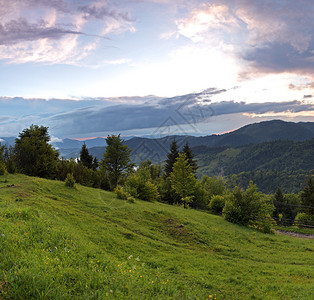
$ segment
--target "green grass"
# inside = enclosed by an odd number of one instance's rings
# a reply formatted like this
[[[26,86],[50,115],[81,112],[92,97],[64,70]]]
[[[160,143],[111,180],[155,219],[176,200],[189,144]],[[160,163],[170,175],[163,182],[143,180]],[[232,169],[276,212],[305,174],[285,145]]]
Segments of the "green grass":
[[[6,175],[0,177],[0,299],[210,299],[209,295],[221,299],[313,299],[314,273],[314,240],[301,239],[278,235],[267,235],[226,222],[220,217],[203,212],[159,203],[151,203],[138,200],[134,204],[116,199],[115,194],[108,192],[76,185],[76,189],[66,187],[64,183],[19,175]],[[5,187],[14,183],[14,187]]]

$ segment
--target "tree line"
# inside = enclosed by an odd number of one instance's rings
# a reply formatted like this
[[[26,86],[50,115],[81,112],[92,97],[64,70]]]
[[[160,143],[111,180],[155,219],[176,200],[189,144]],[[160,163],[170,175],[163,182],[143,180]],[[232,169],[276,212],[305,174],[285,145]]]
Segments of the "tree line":
[[[114,191],[118,197],[134,203],[138,199],[149,201],[160,201],[171,204],[182,205],[186,208],[207,209],[213,213],[223,215],[227,221],[257,228],[265,232],[270,232],[273,224],[292,225],[296,220],[310,226],[314,220],[314,186],[311,173],[307,178],[306,187],[298,194],[283,194],[279,187],[274,195],[268,195],[261,193],[251,180],[246,188],[240,187],[238,176],[233,176],[229,178],[203,176],[199,181],[196,176],[198,166],[191,149],[187,143],[180,151],[175,139],[171,144],[164,166],[152,164],[150,160],[143,161],[137,166],[131,162],[131,150],[118,135],[107,136],[107,147],[100,162],[90,154],[85,144],[81,147],[79,159],[70,159],[60,158],[58,151],[51,146],[48,131],[48,127],[33,125],[23,130],[16,139],[14,147],[7,147],[0,144],[0,175],[17,172],[32,176],[65,181],[67,185],[73,186],[77,183],[87,186]]]

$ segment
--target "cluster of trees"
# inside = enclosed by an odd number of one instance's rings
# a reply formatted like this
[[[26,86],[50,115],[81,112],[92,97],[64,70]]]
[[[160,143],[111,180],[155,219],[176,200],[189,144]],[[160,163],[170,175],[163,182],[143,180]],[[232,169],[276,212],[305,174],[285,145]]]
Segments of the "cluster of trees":
[[[280,189],[273,195],[266,195],[260,192],[251,181],[246,188],[240,188],[238,177],[234,176],[228,180],[224,178],[203,176],[199,181],[196,176],[197,163],[188,144],[186,144],[180,153],[176,140],[172,142],[164,166],[152,164],[150,160],[143,161],[137,167],[132,163],[130,158],[131,150],[119,136],[113,135],[106,138],[107,146],[103,158],[99,161],[90,154],[85,144],[83,145],[78,159],[60,159],[58,151],[51,146],[47,127],[32,125],[31,127],[22,131],[16,140],[15,147],[8,148],[0,145],[0,174],[19,172],[27,175],[66,181],[67,186],[74,186],[75,182],[88,186],[115,191],[118,197],[134,202],[136,198],[148,201],[160,201],[171,204],[177,204],[194,208],[209,209],[212,213],[221,214],[229,221],[247,226],[253,226],[267,232],[271,231],[271,225],[274,220],[279,224],[293,224],[294,220],[305,220],[309,222],[313,219],[314,193],[314,186],[311,174],[308,178],[306,187],[299,195],[291,194],[283,195]]]

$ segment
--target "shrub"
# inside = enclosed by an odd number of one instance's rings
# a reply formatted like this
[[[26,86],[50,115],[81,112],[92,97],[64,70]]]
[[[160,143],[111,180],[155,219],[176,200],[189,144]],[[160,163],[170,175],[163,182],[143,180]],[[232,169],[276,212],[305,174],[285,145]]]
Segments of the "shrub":
[[[314,226],[314,217],[306,213],[302,212],[300,213],[298,213],[295,218],[295,225],[299,226],[300,228],[310,226]]]
[[[184,206],[184,208],[188,208],[190,203],[193,201],[193,197],[195,196],[185,196],[187,197],[183,197],[181,200]]]
[[[118,199],[127,200],[128,198],[128,197],[132,196],[127,192],[126,192],[122,186],[118,185],[117,185],[114,190],[114,191],[116,194]]]
[[[214,195],[211,199],[209,204],[208,206],[211,212],[215,214],[220,214],[221,216],[224,207],[225,205],[225,197],[220,195]]]
[[[267,197],[257,190],[256,186],[251,182],[250,183],[246,191],[242,190],[237,187],[234,189],[232,194],[228,197],[223,210],[223,214],[226,220],[234,223],[246,226],[252,226],[261,229],[271,226],[271,222],[270,218],[266,218],[273,212],[274,206],[269,203]]]
[[[151,201],[151,202],[159,199],[160,197],[157,186],[149,180],[145,181],[141,174],[131,174],[126,181],[125,185],[125,189],[128,193],[134,197],[147,201]]]
[[[140,193],[139,198],[143,200],[152,202],[158,200],[160,196],[159,197],[158,187],[153,183],[149,181],[143,185],[141,192],[140,190]]]
[[[68,173],[66,178],[65,181],[65,185],[69,187],[73,187],[72,188],[75,186],[75,182],[73,174],[69,173]]]
[[[132,196],[128,196],[127,198],[127,202],[130,203],[135,203],[136,201],[134,197]]]

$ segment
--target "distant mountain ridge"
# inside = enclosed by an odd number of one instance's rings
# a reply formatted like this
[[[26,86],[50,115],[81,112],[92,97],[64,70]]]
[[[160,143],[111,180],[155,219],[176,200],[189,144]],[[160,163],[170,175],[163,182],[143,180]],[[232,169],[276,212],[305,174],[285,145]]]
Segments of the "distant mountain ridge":
[[[274,192],[279,185],[286,192],[298,192],[304,182],[304,178],[309,171],[314,171],[314,122],[301,122],[297,123],[274,120],[247,125],[231,132],[219,135],[213,135],[200,137],[180,135],[163,137],[158,139],[154,139],[142,137],[133,137],[124,142],[132,149],[131,160],[137,164],[144,160],[149,159],[154,163],[164,163],[172,141],[175,140],[181,149],[188,142],[198,162],[198,178],[204,175],[213,176],[223,175],[227,177],[237,173],[243,185],[247,185],[249,180],[253,180],[264,192]],[[75,158],[79,156],[82,145],[86,144],[91,154],[99,159],[102,159],[106,144],[105,138],[97,138],[84,141],[65,139],[61,142],[53,143],[59,150],[61,156],[68,158]],[[1,138],[3,144],[14,144],[15,138]]]

